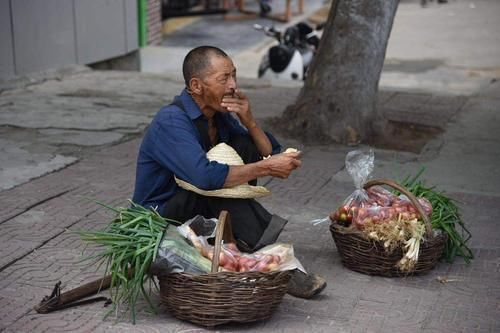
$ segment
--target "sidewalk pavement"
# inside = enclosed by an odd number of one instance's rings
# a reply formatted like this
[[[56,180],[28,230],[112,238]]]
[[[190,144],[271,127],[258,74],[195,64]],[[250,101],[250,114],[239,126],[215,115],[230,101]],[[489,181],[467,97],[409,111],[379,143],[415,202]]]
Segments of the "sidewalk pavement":
[[[496,222],[500,211],[500,80],[484,80],[466,95],[384,90],[380,93],[379,106],[388,118],[441,127],[445,132],[430,140],[419,153],[375,149],[376,163],[374,176],[398,179],[425,166],[424,179],[460,201],[463,218],[473,236],[469,244],[476,258],[468,266],[458,257],[452,265],[442,262],[427,275],[407,278],[382,278],[358,274],[343,267],[326,224],[313,226],[311,220],[324,217],[354,190],[354,186],[344,167],[345,153],[356,148],[339,145],[307,146],[288,138],[279,138],[285,147],[297,147],[304,151],[303,166],[287,180],[266,178],[261,181],[273,194],[260,200],[270,211],[290,219],[279,241],[294,243],[295,253],[309,271],[321,274],[328,279],[328,287],[314,300],[302,300],[287,295],[271,320],[252,324],[221,326],[217,331],[281,332],[498,332],[500,328],[500,235]],[[102,228],[113,217],[85,198],[91,197],[113,205],[125,205],[133,190],[136,154],[144,128],[156,111],[182,89],[182,82],[165,75],[123,72],[100,72],[78,69],[32,85],[24,85],[0,92],[0,119],[3,156],[11,156],[0,160],[4,172],[4,165],[36,165],[48,156],[73,157],[71,161],[61,161],[60,169],[33,179],[29,177],[0,192],[1,211],[0,216],[0,332],[202,332],[202,328],[177,320],[166,312],[155,293],[153,301],[161,307],[158,315],[149,313],[145,304],[141,302],[135,327],[125,317],[116,324],[112,318],[102,320],[107,309],[98,303],[43,315],[37,314],[33,309],[59,280],[66,291],[102,276],[102,271],[80,262],[84,245],[75,234],[75,230]],[[280,114],[285,106],[293,102],[299,91],[299,87],[282,87],[251,79],[244,79],[239,83],[252,100],[252,107],[259,122]],[[447,277],[451,282],[439,283],[437,277]],[[17,164],[12,156],[21,156],[24,162]]]

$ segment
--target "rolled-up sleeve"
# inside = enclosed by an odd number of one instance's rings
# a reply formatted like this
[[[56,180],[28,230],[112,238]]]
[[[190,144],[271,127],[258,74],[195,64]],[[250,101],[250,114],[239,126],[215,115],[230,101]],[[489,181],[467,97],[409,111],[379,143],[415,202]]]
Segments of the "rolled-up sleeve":
[[[164,114],[152,123],[151,133],[155,145],[154,152],[155,158],[160,165],[171,170],[177,178],[181,179],[203,190],[212,190],[222,188],[229,171],[228,165],[208,160],[205,152],[200,144],[192,123],[188,116],[183,113],[170,112]]]

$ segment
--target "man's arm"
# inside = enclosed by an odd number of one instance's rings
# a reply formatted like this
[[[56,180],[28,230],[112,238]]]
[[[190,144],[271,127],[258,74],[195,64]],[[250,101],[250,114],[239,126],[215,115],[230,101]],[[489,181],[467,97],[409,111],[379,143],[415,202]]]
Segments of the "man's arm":
[[[165,169],[169,171],[179,178],[201,189],[208,190],[219,189],[223,186],[229,170],[228,165],[217,163],[210,163],[203,148],[199,142],[196,134],[196,130],[187,114],[180,110],[169,110],[158,115],[148,129],[153,139],[151,155],[154,160]]]
[[[267,156],[271,155],[272,151],[272,145],[269,139],[262,129],[258,125],[254,119],[253,122],[247,126],[245,125],[257,148],[261,156]]]
[[[224,183],[224,189],[238,185],[244,184],[251,180],[266,176],[271,176],[281,178],[287,178],[290,174],[290,173],[301,165],[300,156],[300,152],[295,152],[291,153],[283,153],[272,156],[264,160],[240,166],[229,166],[229,172]]]
[[[269,139],[262,129],[258,125],[251,112],[248,99],[243,93],[238,90],[235,90],[235,97],[224,97],[221,106],[225,107],[230,112],[236,113],[242,125],[247,128],[248,132],[255,144],[261,156],[269,156],[272,152],[272,145]]]

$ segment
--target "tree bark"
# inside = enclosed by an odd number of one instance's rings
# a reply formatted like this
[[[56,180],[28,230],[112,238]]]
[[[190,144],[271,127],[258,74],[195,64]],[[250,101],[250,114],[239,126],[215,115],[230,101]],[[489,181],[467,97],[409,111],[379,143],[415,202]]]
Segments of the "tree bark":
[[[300,139],[306,143],[319,143],[338,142],[348,144],[355,144],[368,139],[383,128],[384,121],[376,109],[376,102],[379,80],[384,61],[387,44],[399,0],[333,0],[318,52],[309,70],[307,78],[295,104],[288,107],[279,121],[281,130],[286,134]]]

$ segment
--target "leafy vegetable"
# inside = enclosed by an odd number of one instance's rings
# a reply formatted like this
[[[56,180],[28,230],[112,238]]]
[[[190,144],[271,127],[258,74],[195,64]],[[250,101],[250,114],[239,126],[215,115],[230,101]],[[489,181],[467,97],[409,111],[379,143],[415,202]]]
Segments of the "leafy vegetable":
[[[448,240],[444,248],[443,256],[448,262],[452,262],[456,256],[462,256],[467,264],[473,259],[473,254],[467,243],[472,236],[462,220],[460,214],[457,201],[447,196],[443,191],[439,191],[434,187],[428,187],[419,179],[426,168],[422,168],[414,177],[407,176],[400,184],[404,186],[413,194],[418,197],[423,197],[429,200],[432,205],[433,209],[431,217],[432,225],[434,229],[440,229],[448,235]]]
[[[128,305],[134,324],[136,315],[135,306],[140,292],[142,293],[152,310],[156,312],[144,287],[144,283],[149,279],[148,273],[149,267],[155,259],[157,250],[163,234],[170,224],[181,225],[176,221],[164,218],[155,210],[150,210],[132,202],[129,208],[114,208],[99,202],[98,204],[118,214],[103,231],[81,231],[77,232],[84,241],[95,243],[104,247],[103,251],[91,257],[102,263],[106,263],[106,274],[110,271],[112,277],[110,291],[114,306],[108,314],[118,309],[120,305],[124,304]]]

